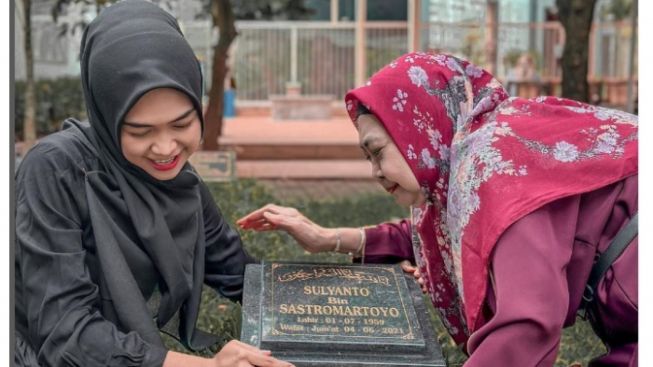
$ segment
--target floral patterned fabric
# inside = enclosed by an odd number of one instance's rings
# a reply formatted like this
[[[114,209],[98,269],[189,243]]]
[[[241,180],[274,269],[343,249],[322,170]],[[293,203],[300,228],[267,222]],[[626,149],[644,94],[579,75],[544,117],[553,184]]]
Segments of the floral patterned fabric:
[[[428,199],[423,206],[413,208],[412,217],[421,247],[415,257],[426,279],[431,299],[454,340],[462,344],[478,326],[479,315],[487,287],[490,258],[494,246],[501,235],[510,225],[527,214],[557,199],[594,190],[637,173],[637,116],[622,112],[555,97],[539,97],[532,99],[512,98],[492,75],[468,62],[449,55],[420,53],[411,53],[400,57],[373,75],[366,85],[350,91],[345,97],[348,113],[355,124],[358,104],[362,104],[378,118],[406,159]]]

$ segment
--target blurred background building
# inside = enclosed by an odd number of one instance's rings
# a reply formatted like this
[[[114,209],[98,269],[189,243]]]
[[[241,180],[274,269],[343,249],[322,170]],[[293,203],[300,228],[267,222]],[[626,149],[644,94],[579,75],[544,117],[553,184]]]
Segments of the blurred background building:
[[[227,117],[216,140],[221,150],[236,152],[238,177],[279,178],[369,178],[369,166],[360,152],[357,135],[346,115],[342,98],[348,90],[362,84],[376,71],[400,55],[410,51],[430,51],[450,53],[467,59],[491,71],[506,87],[510,94],[525,97],[541,95],[561,95],[561,64],[566,32],[559,21],[555,0],[231,0],[237,35],[229,50],[222,117]],[[15,127],[18,156],[39,137],[57,131],[65,118],[71,116],[84,119],[85,109],[79,79],[79,48],[83,27],[94,18],[101,6],[114,0],[21,0],[15,2],[15,52],[16,104]],[[589,42],[588,78],[592,103],[634,111],[637,105],[637,48],[633,41],[632,0],[597,0]],[[211,89],[214,47],[220,38],[209,11],[210,0],[152,0],[174,15],[202,65],[207,92]],[[26,81],[23,2],[30,2],[35,88],[34,111],[31,119]],[[54,4],[66,3],[57,13],[57,22],[52,18]],[[628,81],[631,57],[633,61],[632,78]]]
[[[481,65],[488,65],[485,46],[488,41],[487,11],[488,0],[317,0],[294,1],[300,6],[298,10],[270,15],[255,9],[263,2],[252,0],[249,8],[245,5],[248,1],[233,2],[238,19],[236,25],[239,34],[233,47],[230,60],[231,74],[238,88],[237,101],[245,104],[266,101],[270,95],[285,94],[287,83],[300,84],[302,94],[331,95],[339,99],[346,91],[363,82],[375,71],[402,53],[415,50],[448,52],[466,58]],[[559,60],[564,43],[564,31],[555,18],[555,0],[499,0],[498,5],[498,25],[495,74],[502,82],[510,78],[510,72],[524,52],[530,54],[539,80],[555,86],[560,80]],[[36,79],[79,74],[77,52],[82,28],[71,29],[82,20],[91,20],[95,14],[92,7],[69,6],[55,25],[50,12],[55,0],[33,0],[32,17],[33,41]],[[590,47],[590,80],[596,83],[606,82],[617,83],[627,78],[631,28],[628,18],[615,19],[615,14],[606,14],[606,9],[619,0],[598,0]],[[218,36],[204,12],[202,0],[170,0],[159,2],[178,18],[182,28],[204,66],[209,81],[212,47]],[[18,80],[25,78],[22,47],[16,48],[16,76]],[[16,45],[22,45],[22,30],[17,26],[15,34]],[[358,9],[366,9],[365,17],[357,16]]]

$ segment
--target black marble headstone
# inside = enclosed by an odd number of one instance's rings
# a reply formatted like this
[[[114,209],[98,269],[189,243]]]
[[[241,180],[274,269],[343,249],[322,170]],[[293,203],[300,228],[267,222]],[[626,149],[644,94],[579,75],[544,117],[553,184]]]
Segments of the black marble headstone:
[[[406,276],[398,265],[353,265],[330,264],[265,263],[261,265],[247,265],[243,302],[243,321],[240,340],[257,347],[273,351],[275,357],[294,363],[298,367],[382,366],[387,367],[431,366],[445,366],[434,331],[430,324],[419,287],[412,278]]]

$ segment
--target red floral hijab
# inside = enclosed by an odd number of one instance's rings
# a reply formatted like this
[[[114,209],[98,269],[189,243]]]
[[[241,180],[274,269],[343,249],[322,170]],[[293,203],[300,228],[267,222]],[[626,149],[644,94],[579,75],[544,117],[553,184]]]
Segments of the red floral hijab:
[[[355,123],[359,102],[377,117],[402,153],[428,198],[425,205],[413,209],[413,220],[422,246],[415,257],[426,278],[431,300],[440,313],[443,322],[456,342],[462,343],[481,326],[480,313],[486,294],[491,253],[501,234],[513,223],[529,213],[557,199],[598,189],[637,173],[637,116],[622,112],[555,97],[509,98],[505,90],[492,75],[466,61],[448,55],[412,53],[400,57],[376,73],[365,86],[354,89],[344,97],[351,118]]]

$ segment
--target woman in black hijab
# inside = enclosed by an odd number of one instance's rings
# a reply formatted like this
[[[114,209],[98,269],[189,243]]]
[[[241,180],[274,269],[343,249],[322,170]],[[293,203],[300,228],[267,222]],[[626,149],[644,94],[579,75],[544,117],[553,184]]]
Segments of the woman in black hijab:
[[[63,130],[45,138],[28,153],[16,173],[17,201],[16,224],[16,365],[27,366],[289,366],[271,357],[270,353],[236,341],[229,342],[213,359],[206,359],[165,350],[159,331],[167,332],[192,351],[215,345],[219,338],[196,328],[203,283],[234,300],[241,299],[245,264],[255,261],[245,253],[238,234],[227,225],[207,188],[187,161],[200,144],[203,128],[201,97],[202,78],[199,64],[173,17],[153,4],[139,0],[128,0],[106,8],[86,29],[81,46],[81,76],[89,122],[66,120]]]

